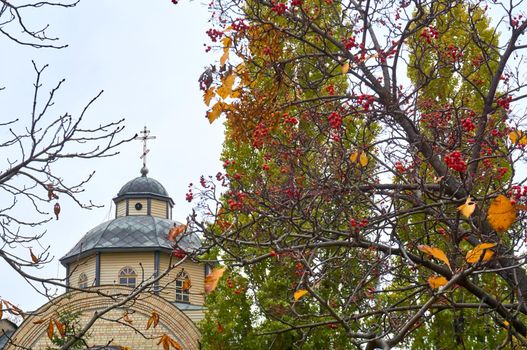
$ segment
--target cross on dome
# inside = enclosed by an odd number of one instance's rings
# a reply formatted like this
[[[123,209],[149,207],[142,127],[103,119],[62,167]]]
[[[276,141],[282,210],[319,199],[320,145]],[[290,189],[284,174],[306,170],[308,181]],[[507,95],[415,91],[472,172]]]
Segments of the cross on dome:
[[[148,169],[146,165],[146,159],[147,155],[150,151],[151,150],[147,148],[147,141],[149,140],[156,139],[156,136],[150,136],[150,129],[149,131],[145,125],[143,130],[138,133],[141,135],[136,135],[135,140],[138,140],[143,142],[143,152],[141,156],[140,157],[143,161],[143,166],[141,170],[141,172],[142,176],[146,176],[148,173]]]

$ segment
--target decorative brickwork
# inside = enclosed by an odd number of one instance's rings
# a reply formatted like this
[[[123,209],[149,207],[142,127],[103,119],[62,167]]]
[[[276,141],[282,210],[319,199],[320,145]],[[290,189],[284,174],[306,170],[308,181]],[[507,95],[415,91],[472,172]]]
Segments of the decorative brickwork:
[[[106,314],[94,324],[90,330],[87,341],[89,346],[103,345],[126,346],[133,350],[162,348],[157,346],[160,337],[164,332],[178,341],[185,350],[199,350],[199,331],[191,320],[179,309],[162,298],[155,295],[145,293],[140,295],[133,301],[122,307],[113,310]],[[65,310],[73,312],[82,311],[80,322],[82,326],[97,312],[111,305],[112,301],[109,297],[100,295],[104,293],[122,298],[130,293],[131,289],[124,287],[89,288],[90,292],[100,291],[102,293],[73,292],[67,293],[42,306],[36,313],[25,320],[13,336],[15,344],[8,345],[4,350],[12,350],[24,348],[29,348],[33,350],[44,350],[50,343],[46,334],[47,323],[34,324],[35,321],[56,317],[57,313]],[[160,317],[159,325],[155,329],[145,330],[147,320],[152,311],[156,311]],[[132,320],[130,325],[121,319],[126,311]]]

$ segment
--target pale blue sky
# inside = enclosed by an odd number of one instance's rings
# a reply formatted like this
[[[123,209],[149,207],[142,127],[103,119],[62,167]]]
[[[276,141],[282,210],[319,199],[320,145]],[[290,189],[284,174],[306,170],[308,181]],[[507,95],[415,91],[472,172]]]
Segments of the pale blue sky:
[[[174,218],[183,222],[192,207],[183,199],[189,182],[197,182],[201,174],[215,174],[220,168],[219,156],[223,137],[223,128],[220,120],[211,126],[204,117],[206,110],[196,81],[203,70],[217,55],[204,52],[209,15],[205,5],[186,1],[174,6],[170,0],[138,1],[83,0],[73,9],[40,9],[33,12],[35,24],[50,24],[48,36],[59,36],[69,47],[61,50],[41,49],[20,46],[0,37],[0,85],[7,88],[0,92],[1,121],[18,117],[22,119],[29,117],[34,76],[31,59],[39,65],[50,64],[43,77],[44,88],[53,86],[62,78],[67,78],[50,113],[70,113],[77,116],[86,103],[101,90],[105,91],[87,115],[86,124],[97,125],[105,121],[126,118],[124,135],[130,136],[141,130],[145,124],[157,138],[150,145],[151,152],[148,159],[149,175],[162,183],[175,201]],[[64,178],[78,178],[95,169],[96,175],[87,186],[82,198],[104,204],[106,208],[89,211],[78,209],[71,201],[61,200],[62,212],[61,219],[46,225],[47,234],[42,241],[43,246],[50,245],[55,261],[48,268],[38,271],[41,276],[63,276],[64,272],[58,265],[58,259],[72,247],[86,231],[113,216],[111,201],[122,185],[134,177],[139,176],[141,144],[137,141],[121,147],[121,154],[110,159],[65,164],[59,170]],[[0,298],[5,298],[27,310],[40,306],[45,300],[0,261]],[[33,248],[37,253],[41,248],[33,244]]]

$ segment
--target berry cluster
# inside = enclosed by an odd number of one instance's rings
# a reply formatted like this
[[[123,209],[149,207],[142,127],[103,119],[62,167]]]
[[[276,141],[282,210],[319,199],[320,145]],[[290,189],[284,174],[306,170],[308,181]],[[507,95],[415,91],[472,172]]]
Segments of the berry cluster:
[[[207,30],[206,33],[208,35],[212,42],[217,42],[219,38],[223,35],[223,32],[216,29],[211,28]]]
[[[295,272],[296,276],[301,276],[304,272],[304,266],[301,262],[297,261],[295,265]]]
[[[186,201],[190,203],[193,199],[193,193],[191,188],[189,188],[188,191],[185,196]]]
[[[519,200],[521,199],[521,197],[527,198],[527,186],[513,185],[510,191],[509,190],[509,195],[510,197],[514,197],[514,199]]]
[[[288,124],[293,126],[298,124],[298,119],[289,115],[288,113],[284,113],[282,117],[284,118],[283,122],[285,123],[283,124]]]
[[[444,157],[445,162],[448,167],[459,172],[465,172],[467,167],[467,166],[464,160],[462,159],[461,154],[459,151],[454,151]]]
[[[253,139],[252,144],[255,148],[259,149],[263,147],[265,139],[269,134],[269,128],[264,125],[263,123],[259,123],[255,128],[254,132],[253,133]]]
[[[406,169],[403,164],[399,161],[396,161],[394,165],[395,169],[399,172],[402,173],[406,171]]]
[[[458,61],[462,56],[463,58],[463,54],[460,48],[452,44],[451,43],[448,47],[446,52],[445,53],[447,61],[448,61],[452,63]]]
[[[474,130],[475,130],[476,126],[470,117],[467,117],[461,121],[461,124],[465,132],[470,132]]]
[[[246,197],[246,194],[238,191],[234,191],[236,192],[231,192],[227,193],[227,197],[230,197],[227,201],[229,208],[234,211],[243,209],[243,203]]]
[[[498,173],[496,177],[496,179],[501,180],[508,171],[508,168],[504,167],[501,167],[497,169]]]
[[[174,249],[172,253],[173,256],[179,259],[183,259],[186,255],[186,252],[183,250],[179,248],[175,249]]]
[[[236,31],[244,31],[248,29],[249,27],[246,23],[245,25],[244,19],[240,18],[238,18],[234,20],[231,25],[233,30]]]
[[[439,35],[439,32],[434,27],[430,26],[431,27],[425,28],[423,29],[420,35],[420,37],[424,39],[426,42],[430,44],[434,39],[438,39]]]
[[[343,39],[342,42],[346,49],[346,50],[350,50],[358,46],[355,40],[355,38],[354,36],[350,36],[350,37]]]
[[[273,8],[272,6],[271,11],[276,13],[277,15],[281,15],[286,12],[287,8],[287,5],[284,3],[279,3],[281,2],[276,3],[275,1],[271,1],[271,3],[273,4]]]
[[[520,21],[523,17],[522,15],[518,15],[516,18],[516,16],[511,19],[511,25],[513,28],[517,28],[519,25]]]
[[[350,219],[349,223],[351,227],[355,229],[356,228],[362,228],[367,226],[369,222],[367,219],[363,219],[360,221],[354,219]]]
[[[496,104],[500,107],[506,110],[509,110],[510,108],[510,104],[512,100],[512,96],[508,95],[510,96],[507,96],[501,97],[496,100]]]
[[[291,6],[301,6],[303,2],[303,0],[292,0],[291,2]]]
[[[332,129],[340,129],[342,125],[342,120],[343,120],[339,113],[335,112],[333,112],[328,116],[328,120]]]
[[[331,84],[326,87],[326,92],[331,96],[335,95],[335,93],[334,86]]]
[[[374,101],[375,99],[373,95],[363,94],[362,94],[357,97],[357,102],[362,106],[365,111],[369,111],[371,105]]]

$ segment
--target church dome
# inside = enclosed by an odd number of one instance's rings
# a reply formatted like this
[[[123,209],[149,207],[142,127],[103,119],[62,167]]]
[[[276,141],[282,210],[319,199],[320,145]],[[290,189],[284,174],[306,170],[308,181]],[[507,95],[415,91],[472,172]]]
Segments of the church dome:
[[[117,195],[114,199],[114,202],[127,198],[136,198],[140,197],[142,198],[151,197],[155,198],[168,199],[171,203],[172,201],[163,185],[158,181],[145,175],[135,178],[126,183],[119,191]]]
[[[97,226],[85,234],[83,238],[64,256],[60,260],[63,265],[97,252],[148,251],[162,251],[171,252],[173,249],[173,242],[167,240],[167,235],[171,227],[178,223],[168,219],[150,216],[122,216],[103,223]],[[178,248],[188,252],[196,251],[201,245],[199,237],[195,234],[182,235],[180,240],[177,242]]]

